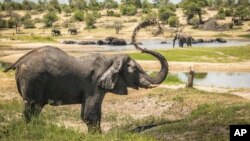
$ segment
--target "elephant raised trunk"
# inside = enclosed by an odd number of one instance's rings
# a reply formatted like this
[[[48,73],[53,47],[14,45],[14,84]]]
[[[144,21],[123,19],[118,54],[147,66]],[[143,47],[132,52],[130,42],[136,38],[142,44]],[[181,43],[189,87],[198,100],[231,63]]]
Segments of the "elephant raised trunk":
[[[132,37],[132,43],[134,44],[135,48],[142,51],[142,53],[147,53],[154,56],[155,57],[160,61],[161,65],[161,69],[155,77],[152,77],[145,73],[140,77],[142,77],[152,84],[160,84],[166,77],[168,73],[168,63],[164,56],[161,55],[161,54],[151,50],[143,49],[136,44],[136,36],[138,31],[142,28],[144,28],[151,25],[157,25],[159,30],[158,31],[156,34],[157,35],[161,33],[163,31],[159,23],[155,20],[147,20],[137,26],[134,31]]]

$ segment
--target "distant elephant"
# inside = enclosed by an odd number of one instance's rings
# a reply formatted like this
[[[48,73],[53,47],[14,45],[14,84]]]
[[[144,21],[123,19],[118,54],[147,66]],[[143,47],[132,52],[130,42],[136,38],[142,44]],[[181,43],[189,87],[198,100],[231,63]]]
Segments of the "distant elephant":
[[[108,37],[104,40],[107,41],[107,44],[112,45],[118,46],[127,45],[126,41],[124,39],[120,39],[115,37]]]
[[[175,45],[175,41],[178,40],[179,47],[183,47],[184,43],[188,44],[186,45],[188,46],[192,46],[192,40],[193,40],[192,36],[185,34],[177,33],[174,38],[173,41],[173,49]]]
[[[97,43],[93,41],[82,41],[77,43],[80,45],[95,45]]]
[[[135,44],[136,48],[157,58],[161,64],[161,71],[154,77],[148,75],[137,62],[125,54],[111,56],[107,56],[100,54],[91,55],[79,58],[77,58],[70,56],[59,48],[48,46],[37,48],[29,52],[20,58],[13,64],[4,70],[4,73],[11,69],[16,69],[16,80],[17,88],[24,101],[24,109],[23,114],[27,122],[30,121],[33,116],[38,116],[44,106],[48,104],[55,106],[73,104],[82,104],[81,111],[81,118],[87,125],[90,132],[101,132],[100,124],[101,120],[101,108],[102,102],[106,93],[109,92],[121,95],[128,95],[128,87],[135,89],[142,88],[152,88],[152,84],[159,84],[164,81],[168,73],[168,65],[167,61],[160,53],[146,49],[142,49]],[[147,25],[155,24],[155,22],[148,22],[146,21],[141,23],[138,27],[142,24]],[[136,33],[137,32],[139,28],[136,28]]]
[[[75,41],[70,40],[66,41],[63,41],[63,44],[76,44],[78,42]]]
[[[100,45],[106,45],[108,43],[105,41],[101,40],[97,40],[97,44]]]
[[[217,38],[214,40],[220,43],[226,43],[228,41],[225,39],[221,38]]]
[[[51,34],[54,36],[62,35],[61,34],[60,30],[56,29],[52,29]]]
[[[241,25],[242,24],[242,20],[238,17],[233,17],[232,19],[232,23],[235,25]]]
[[[73,28],[69,28],[71,29],[68,29],[68,33],[70,33],[72,35],[76,35],[77,33],[77,29]]]

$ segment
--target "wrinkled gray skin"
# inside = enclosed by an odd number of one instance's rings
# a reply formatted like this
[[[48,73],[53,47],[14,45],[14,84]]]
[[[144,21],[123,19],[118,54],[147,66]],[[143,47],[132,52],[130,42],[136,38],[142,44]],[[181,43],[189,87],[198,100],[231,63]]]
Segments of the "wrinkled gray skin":
[[[70,33],[72,35],[76,35],[77,33],[77,29],[73,28],[69,28],[71,29],[68,29],[68,33]]]
[[[173,41],[173,49],[175,45],[175,41],[178,40],[179,47],[183,47],[186,42],[187,46],[192,46],[192,40],[193,40],[192,36],[184,34],[178,33],[177,33],[174,38]]]
[[[137,63],[127,55],[106,56],[99,54],[97,54],[80,58],[75,58],[70,56],[60,49],[52,46],[45,46],[34,50],[21,57],[19,60],[4,71],[5,72],[11,69],[16,69],[16,82],[18,90],[24,101],[24,109],[23,113],[26,121],[30,121],[33,116],[38,116],[43,107],[47,104],[53,105],[82,104],[81,111],[81,118],[87,125],[90,132],[101,132],[100,126],[101,118],[101,105],[106,92],[111,92],[117,94],[124,95],[128,95],[127,87],[138,89],[139,87],[144,88],[150,88],[150,84],[160,84],[165,79],[168,72],[168,64],[164,57],[154,51],[145,50],[145,53],[148,53],[156,57],[160,61],[162,66],[161,70],[156,77],[150,77],[144,72],[138,63]]]
[[[60,30],[56,29],[52,29],[51,32],[52,35],[55,36],[61,35],[61,34]]]

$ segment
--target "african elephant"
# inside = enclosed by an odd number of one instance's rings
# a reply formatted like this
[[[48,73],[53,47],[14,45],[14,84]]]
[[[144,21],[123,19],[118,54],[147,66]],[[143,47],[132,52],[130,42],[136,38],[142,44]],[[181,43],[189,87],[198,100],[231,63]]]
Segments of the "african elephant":
[[[242,24],[242,20],[238,17],[233,17],[232,19],[232,23],[235,25],[241,25]]]
[[[142,49],[135,43],[136,48],[146,53],[152,55],[160,61],[161,65],[161,69],[157,75],[153,77],[149,76],[141,67],[137,62],[125,54],[111,56],[107,56],[100,54],[91,55],[78,58],[70,56],[59,48],[48,46],[37,48],[31,51],[23,56],[13,64],[4,70],[4,73],[11,69],[16,69],[16,80],[17,88],[24,101],[24,109],[23,113],[27,122],[30,121],[33,116],[38,116],[44,106],[48,104],[55,106],[59,105],[76,104],[81,104],[81,118],[87,125],[90,132],[101,132],[100,124],[101,120],[101,107],[105,94],[108,92],[114,93],[120,95],[128,95],[128,87],[135,89],[142,88],[152,88],[152,84],[160,84],[166,77],[168,73],[168,64],[166,59],[159,53],[146,49]],[[134,36],[141,26],[141,24],[148,26],[156,23],[145,21],[138,26],[135,31]],[[135,35],[132,40],[135,41]]]
[[[178,33],[177,33],[174,38],[173,41],[173,49],[175,45],[175,41],[178,40],[179,47],[183,47],[184,43],[188,44],[186,45],[188,46],[192,46],[192,40],[193,40],[192,36],[184,34]]]
[[[108,43],[105,41],[101,40],[97,40],[96,44],[97,43],[99,45],[106,45]]]
[[[107,44],[112,45],[118,46],[123,45],[127,45],[126,41],[124,39],[120,39],[115,37],[108,37],[104,40],[107,41]]]
[[[72,35],[76,35],[77,33],[77,29],[73,28],[69,28],[71,29],[68,29],[68,33],[70,33]]]
[[[60,30],[56,29],[52,29],[51,34],[54,36],[62,35],[61,34]]]

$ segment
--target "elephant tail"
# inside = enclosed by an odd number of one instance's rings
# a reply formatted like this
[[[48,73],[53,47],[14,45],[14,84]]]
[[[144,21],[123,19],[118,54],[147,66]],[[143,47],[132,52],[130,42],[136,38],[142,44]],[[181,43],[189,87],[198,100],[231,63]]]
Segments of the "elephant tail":
[[[7,72],[12,69],[15,70],[19,65],[23,64],[24,61],[23,61],[25,57],[29,55],[34,52],[35,52],[39,49],[41,48],[42,47],[35,49],[27,53],[21,57],[14,63],[9,66],[3,70],[3,72]]]

